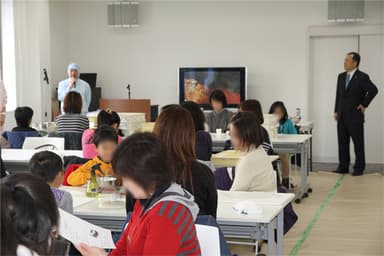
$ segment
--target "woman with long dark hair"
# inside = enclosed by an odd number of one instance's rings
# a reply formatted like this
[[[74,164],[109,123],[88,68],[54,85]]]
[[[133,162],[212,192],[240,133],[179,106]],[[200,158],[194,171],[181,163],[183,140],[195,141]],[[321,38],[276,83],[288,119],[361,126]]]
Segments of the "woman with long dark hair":
[[[216,217],[217,205],[217,194],[214,176],[211,170],[205,165],[197,161],[195,152],[196,134],[193,118],[189,112],[180,106],[175,106],[166,109],[161,113],[156,121],[154,128],[154,133],[160,137],[165,144],[170,157],[170,165],[175,174],[176,182],[180,184],[194,196],[196,202],[199,206],[200,210],[199,215],[211,215]]]
[[[205,131],[205,123],[206,121],[205,116],[199,105],[192,101],[187,101],[183,103],[182,102],[181,106],[188,111],[189,111],[193,119],[195,129],[196,133],[196,147],[195,145],[197,159],[204,161],[210,161],[212,153],[212,140],[211,136],[209,132]]]

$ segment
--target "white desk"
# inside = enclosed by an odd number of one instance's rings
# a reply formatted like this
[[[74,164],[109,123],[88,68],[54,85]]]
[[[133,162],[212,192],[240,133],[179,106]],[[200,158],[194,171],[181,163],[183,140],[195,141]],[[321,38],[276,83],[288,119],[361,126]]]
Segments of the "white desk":
[[[275,228],[277,231],[277,255],[282,255],[283,239],[283,210],[286,205],[293,200],[294,194],[285,193],[263,192],[244,192],[222,191],[218,191],[218,200],[217,221],[224,234],[225,237],[232,238],[237,238],[257,240],[268,240],[268,255],[274,255],[275,233]],[[258,215],[254,214],[248,214],[246,215],[235,212],[232,208],[235,204],[244,200],[253,202],[262,209],[262,213]],[[242,244],[256,246],[256,243],[244,242],[237,242],[227,241],[230,243]]]
[[[271,138],[271,144],[272,142],[274,152],[279,153],[290,153],[297,154],[297,153],[301,154],[301,167],[300,165],[301,173],[300,175],[301,179],[301,185],[300,190],[296,193],[296,197],[295,202],[300,203],[303,198],[307,197],[312,192],[312,188],[311,188],[307,178],[309,174],[310,142],[312,135],[308,134],[288,135],[279,134],[276,138]]]
[[[314,125],[313,121],[310,121],[302,120],[298,123],[294,125],[298,127],[299,127],[300,132],[305,133],[312,134],[312,130],[314,129]]]
[[[291,153],[295,154],[300,153],[301,155],[301,188],[297,193],[295,202],[300,203],[303,198],[307,197],[312,190],[307,180],[309,172],[310,147],[312,135],[308,134],[301,134],[293,135],[279,134],[278,136],[270,138],[273,148],[274,152],[279,153]],[[218,151],[222,151],[224,149],[225,141],[229,140],[230,136],[226,134],[216,135],[215,133],[211,133],[213,144],[213,149],[221,149]]]
[[[236,166],[237,161],[238,161],[241,156],[241,152],[234,150],[227,150],[216,154],[212,154],[211,161],[215,168],[224,167],[231,167]],[[268,156],[271,162],[273,162],[279,159],[279,155],[270,155]]]
[[[240,192],[218,191],[218,200],[217,221],[221,228],[226,238],[239,238],[257,240],[268,240],[268,255],[275,255],[275,229],[277,229],[277,255],[282,255],[283,237],[283,210],[286,205],[293,200],[294,194],[285,194],[269,192]],[[85,187],[75,187],[63,186],[61,188],[71,193],[74,201],[74,214],[79,217],[92,223],[114,231],[121,231],[122,227],[126,220],[126,213],[124,200],[110,207],[101,205],[100,202],[104,198],[87,198],[85,195]],[[250,200],[262,208],[262,213],[259,215],[249,214],[247,215],[239,214],[231,209],[235,204],[243,200]],[[246,245],[256,245],[256,243],[246,242],[237,242]]]
[[[3,161],[8,171],[13,172],[11,171],[26,172],[28,171],[28,164],[32,156],[37,152],[41,151],[42,150],[24,149],[2,149],[1,152]],[[80,150],[63,150],[59,151],[52,151],[63,157],[64,156],[75,156],[82,157],[82,151]]]
[[[301,121],[296,125],[299,129],[299,133],[302,134],[312,134],[314,127],[314,123],[311,121]],[[313,160],[312,153],[312,137],[310,140],[309,165],[309,170],[312,171],[312,158]]]
[[[127,220],[125,205],[125,197],[112,205],[113,204],[104,204],[101,202],[107,202],[106,198],[110,198],[111,194],[101,194],[99,198],[90,198],[85,196],[86,186],[79,187],[63,186],[60,188],[72,194],[73,198],[74,210],[74,215],[75,215],[89,222],[94,224],[111,230],[112,231],[121,232],[123,225]]]

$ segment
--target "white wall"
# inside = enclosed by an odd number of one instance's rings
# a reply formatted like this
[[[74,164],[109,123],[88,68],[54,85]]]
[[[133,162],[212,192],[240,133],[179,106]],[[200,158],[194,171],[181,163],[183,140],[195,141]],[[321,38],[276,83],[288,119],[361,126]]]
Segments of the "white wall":
[[[50,69],[50,43],[49,20],[49,2],[46,0],[38,1],[14,1],[14,16],[15,36],[16,82],[17,94],[17,106],[29,106],[34,109],[34,113],[33,122],[40,122],[45,120],[44,113],[44,108],[50,109],[50,101],[45,92],[50,89],[43,81],[43,68]]]
[[[281,100],[286,102],[289,112],[293,115],[295,107],[301,107],[305,119],[310,119],[308,108],[309,104],[309,40],[308,29],[313,26],[335,26],[327,23],[327,1],[244,1],[240,2],[230,1],[146,1],[139,4],[139,22],[141,27],[133,29],[116,29],[107,26],[107,1],[51,1],[50,5],[51,63],[51,81],[55,83],[66,77],[66,65],[73,61],[80,63],[82,72],[98,72],[98,85],[103,88],[103,98],[124,98],[127,94],[125,87],[129,82],[132,86],[132,97],[137,98],[150,98],[153,104],[163,105],[178,102],[178,94],[177,67],[182,66],[248,66],[248,97],[261,100],[265,113],[272,101]],[[366,20],[363,24],[383,24],[384,5],[382,1],[366,1]],[[345,25],[346,29],[354,25]],[[329,97],[334,97],[333,90]]]
[[[177,102],[177,67],[182,66],[231,66],[244,65],[248,67],[248,97],[261,99],[265,111],[275,99],[285,100],[292,115],[296,107],[302,107],[304,116],[307,114],[308,76],[308,39],[307,35],[308,27],[314,25],[327,25],[327,1],[313,1],[309,2],[299,1],[239,2],[167,1],[145,2],[140,4],[139,21],[141,27],[133,29],[121,29],[111,28],[106,25],[107,19],[106,2],[70,1],[65,21],[69,23],[69,31],[65,30],[69,48],[62,47],[65,61],[76,61],[80,63],[84,72],[99,72],[98,82],[103,88],[103,96],[109,98],[121,98],[127,95],[125,87],[129,82],[132,86],[133,98],[151,98],[153,103],[162,105]],[[378,2],[367,2],[366,11],[366,24],[382,22],[383,5]]]
[[[306,115],[307,76],[306,72],[307,50],[306,31],[310,25],[327,24],[327,2],[316,2],[308,4],[301,2],[245,2],[241,3],[225,2],[185,2],[181,3],[171,2],[146,2],[140,4],[139,20],[141,27],[134,29],[117,29],[106,26],[107,16],[106,2],[78,2],[70,1],[67,19],[70,28],[68,36],[69,44],[68,59],[79,62],[84,72],[99,72],[98,82],[103,88],[103,96],[109,98],[121,98],[127,95],[125,87],[129,82],[132,86],[133,98],[151,98],[153,103],[161,105],[178,102],[177,90],[178,86],[177,71],[178,66],[248,66],[248,97],[260,99],[266,112],[270,104],[276,99],[285,100],[292,114],[296,107],[301,107]]]
[[[70,61],[68,54],[69,54],[69,31],[68,12],[69,6],[67,2],[63,1],[52,1],[49,3],[50,13],[50,31],[51,53],[51,64],[52,62],[50,73],[51,77],[52,88],[56,88],[58,83],[67,75],[67,67]],[[56,91],[54,89],[53,93]]]

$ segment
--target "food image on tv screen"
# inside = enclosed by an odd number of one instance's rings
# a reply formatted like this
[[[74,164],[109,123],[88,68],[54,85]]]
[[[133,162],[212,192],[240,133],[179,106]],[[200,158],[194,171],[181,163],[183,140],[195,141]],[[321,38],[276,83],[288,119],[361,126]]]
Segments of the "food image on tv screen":
[[[216,89],[220,89],[225,93],[227,100],[227,104],[239,104],[241,100],[241,96],[240,92],[241,88],[241,75],[240,71],[215,71],[185,71],[184,76],[184,101],[193,101],[199,104],[209,104],[209,96],[212,91]]]

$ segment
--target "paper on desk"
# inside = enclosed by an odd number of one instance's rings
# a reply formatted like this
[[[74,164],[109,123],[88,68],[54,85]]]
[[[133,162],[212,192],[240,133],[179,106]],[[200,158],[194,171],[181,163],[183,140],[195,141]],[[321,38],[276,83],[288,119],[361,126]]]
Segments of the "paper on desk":
[[[98,226],[92,224],[64,211],[59,209],[60,216],[59,231],[60,235],[74,244],[85,243],[91,246],[107,249],[114,249],[115,245],[112,239],[111,231]]]
[[[262,214],[263,210],[262,208],[258,206],[255,202],[247,200],[245,200],[237,203],[233,206],[233,210],[238,213],[248,215],[246,214],[251,214],[258,215]]]
[[[220,247],[219,232],[217,227],[195,224],[197,235],[199,242],[202,256],[220,256]]]

